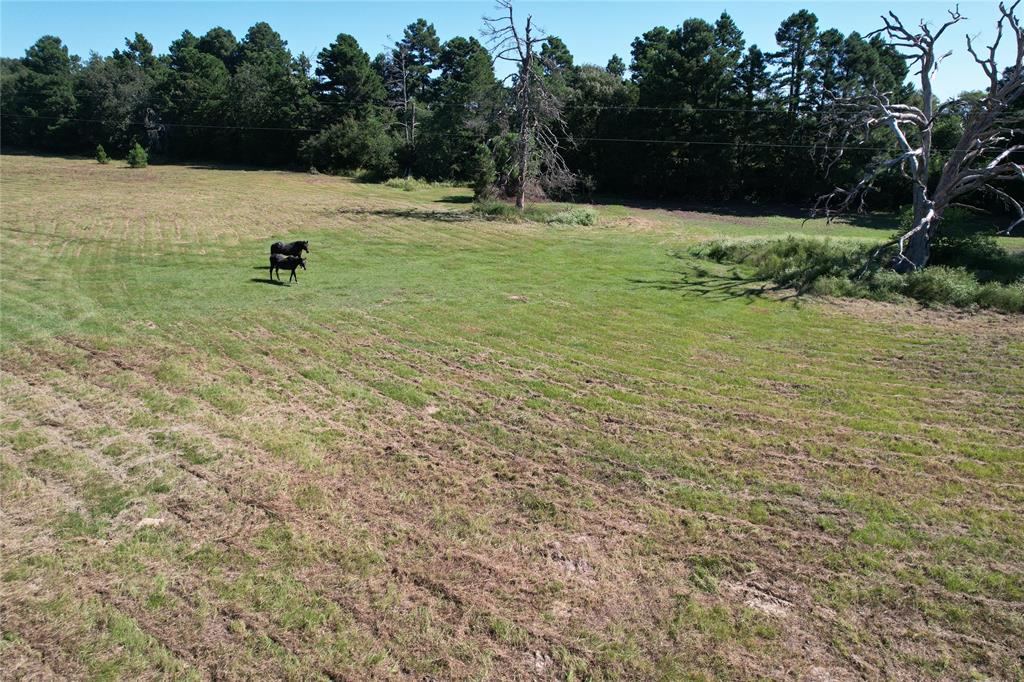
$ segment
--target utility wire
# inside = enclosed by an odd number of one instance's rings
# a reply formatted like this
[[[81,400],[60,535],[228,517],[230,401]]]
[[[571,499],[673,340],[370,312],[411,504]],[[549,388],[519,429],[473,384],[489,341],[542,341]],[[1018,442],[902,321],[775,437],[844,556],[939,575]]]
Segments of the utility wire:
[[[741,146],[768,148],[813,149],[835,151],[894,151],[890,147],[843,146],[785,143],[758,142],[739,140],[732,141],[652,139],[630,138],[616,138],[575,136],[564,140],[636,144],[659,144],[709,146]],[[273,131],[319,133],[324,129],[257,126],[230,126],[206,124],[161,123],[156,126],[138,121],[128,121],[127,124],[153,128],[158,127],[194,128],[199,129]],[[6,117],[33,120],[47,120],[92,123],[110,123],[101,119],[5,114]],[[933,149],[933,151],[949,153],[953,149]]]
[[[309,132],[313,133],[322,132],[322,129],[281,127],[259,126],[234,126],[199,124],[193,124],[162,122],[155,125],[146,122],[132,121],[125,121],[126,125],[135,125],[152,128],[165,127],[195,128],[204,129],[247,130],[299,132]],[[2,114],[5,117],[34,120],[46,120],[97,123],[105,124],[111,122],[101,119],[49,116],[35,116],[12,114]]]

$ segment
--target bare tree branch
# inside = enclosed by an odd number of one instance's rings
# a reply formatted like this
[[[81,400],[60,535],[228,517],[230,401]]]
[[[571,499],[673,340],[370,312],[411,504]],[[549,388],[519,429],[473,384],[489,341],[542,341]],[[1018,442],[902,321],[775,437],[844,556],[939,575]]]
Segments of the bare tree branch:
[[[551,90],[541,71],[542,60],[535,47],[544,40],[544,33],[534,28],[532,16],[528,16],[521,30],[516,23],[511,0],[498,0],[497,9],[502,11],[500,16],[484,18],[485,27],[482,34],[491,52],[493,62],[500,59],[517,64],[516,72],[508,77],[512,82],[511,99],[513,118],[517,125],[516,164],[518,171],[515,190],[517,208],[524,209],[527,190],[531,182],[537,181],[547,192],[575,185],[576,179],[564,161],[561,150],[566,140],[571,144],[561,112],[564,105]]]
[[[914,216],[912,226],[901,235],[875,252],[873,259],[886,248],[897,245],[898,251],[891,264],[897,270],[914,270],[924,266],[944,211],[961,197],[976,191],[988,192],[1019,216],[1006,231],[1024,223],[1019,190],[1011,193],[992,183],[1010,182],[1024,185],[1024,167],[1013,158],[1024,152],[1024,145],[1012,143],[1020,137],[1020,115],[1009,110],[1024,93],[1024,32],[1015,11],[1022,0],[1015,0],[1009,7],[1000,2],[995,38],[985,54],[976,49],[971,36],[967,36],[967,49],[988,78],[988,88],[980,101],[955,100],[935,109],[932,82],[937,67],[950,52],[939,54],[935,44],[948,29],[967,19],[956,9],[948,12],[950,18],[935,30],[923,21],[912,31],[894,12],[882,17],[883,27],[869,35],[884,35],[892,45],[905,49],[904,59],[920,67],[921,107],[891,101],[891,94],[875,91],[853,97],[834,99],[832,110],[822,124],[827,136],[841,131],[844,147],[850,130],[863,129],[865,141],[873,129],[886,128],[894,135],[900,153],[874,163],[855,186],[849,189],[838,188],[818,199],[811,216],[823,215],[828,220],[843,212],[864,210],[866,198],[878,178],[888,172],[899,171],[912,181]],[[962,136],[946,158],[937,182],[930,178],[933,154],[932,143],[936,117],[962,111],[964,120]],[[1010,67],[1000,71],[995,55],[1006,35],[1011,35],[1016,44],[1015,56]],[[827,167],[837,163],[838,154]]]

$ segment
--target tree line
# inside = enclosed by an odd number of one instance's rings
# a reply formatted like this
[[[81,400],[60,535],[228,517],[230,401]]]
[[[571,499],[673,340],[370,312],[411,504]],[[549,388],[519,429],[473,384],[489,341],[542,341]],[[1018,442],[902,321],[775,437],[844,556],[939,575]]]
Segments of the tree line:
[[[443,42],[430,22],[418,18],[388,50],[371,58],[353,36],[343,33],[311,60],[306,54],[293,55],[283,37],[264,21],[253,25],[241,39],[219,26],[199,35],[186,31],[161,55],[140,32],[107,57],[93,53],[84,62],[55,36],[43,36],[18,59],[3,58],[0,68],[1,135],[4,146],[67,153],[91,151],[100,143],[113,154],[123,154],[138,141],[156,157],[311,168],[333,173],[361,170],[381,178],[407,174],[428,179],[473,182],[481,195],[493,190],[511,196],[524,170],[515,160],[524,109],[514,103],[522,69],[504,80],[497,78],[488,38],[453,37]],[[921,95],[905,83],[906,61],[884,39],[820,27],[814,14],[803,9],[786,18],[775,33],[775,46],[747,45],[742,32],[727,12],[713,22],[693,18],[674,28],[656,27],[633,39],[629,64],[616,54],[605,65],[577,64],[568,46],[554,34],[543,38],[530,69],[556,109],[548,130],[575,182],[532,188],[539,193],[585,196],[591,193],[693,200],[803,201],[853,177],[874,155],[894,145],[884,131],[874,132],[869,145],[832,160],[829,177],[813,159],[821,144],[821,120],[830,100],[874,88],[892,93],[891,100],[912,102]],[[961,119],[952,109],[936,124],[935,149],[958,136]],[[904,179],[878,183],[882,205],[900,203]]]

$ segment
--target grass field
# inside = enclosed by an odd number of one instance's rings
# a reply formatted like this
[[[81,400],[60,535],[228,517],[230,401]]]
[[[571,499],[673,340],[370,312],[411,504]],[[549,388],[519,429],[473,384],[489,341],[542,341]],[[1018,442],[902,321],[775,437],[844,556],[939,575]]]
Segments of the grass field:
[[[787,298],[677,254],[699,239],[800,232],[879,240],[886,230],[759,217],[603,206],[592,228],[472,219],[466,189],[438,187],[409,191],[308,174],[169,166],[130,170],[83,160],[4,155],[2,162],[2,412],[0,416],[0,653],[7,677],[394,679],[1022,678],[1024,665],[1024,322],[1018,317],[923,310],[909,306]],[[288,238],[310,239],[309,267],[291,287],[267,282],[267,244]]]

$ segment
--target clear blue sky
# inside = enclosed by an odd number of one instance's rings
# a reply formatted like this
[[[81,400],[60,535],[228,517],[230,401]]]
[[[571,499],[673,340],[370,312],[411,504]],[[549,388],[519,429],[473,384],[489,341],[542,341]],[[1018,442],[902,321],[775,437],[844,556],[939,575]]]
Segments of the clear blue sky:
[[[217,24],[232,30],[240,40],[252,24],[263,19],[281,34],[294,53],[304,52],[312,58],[341,32],[353,34],[371,56],[385,49],[410,22],[421,16],[434,24],[442,40],[458,35],[479,36],[482,16],[493,12],[493,2],[279,2],[149,2],[57,2],[0,0],[0,55],[16,58],[42,34],[61,36],[72,52],[86,58],[91,50],[105,55],[122,46],[125,37],[141,31],[161,53],[186,28],[199,35]],[[524,16],[529,12],[548,33],[562,37],[579,63],[605,64],[615,52],[629,65],[631,40],[656,25],[675,27],[691,16],[713,20],[726,9],[743,31],[748,44],[755,43],[765,50],[775,49],[774,31],[786,16],[803,7],[815,12],[822,28],[836,27],[845,34],[855,30],[865,33],[880,27],[880,15],[891,8],[907,22],[943,20],[948,4],[940,0],[879,2],[823,1],[796,2],[768,0],[701,2],[568,2],[535,0],[516,4],[516,12]],[[935,89],[942,98],[982,86],[982,74],[964,49],[964,34],[978,34],[982,42],[994,35],[994,22],[998,15],[996,2],[960,2],[961,12],[971,20],[947,35],[946,46],[956,52],[943,65]],[[1006,60],[1009,49],[1001,51]]]

